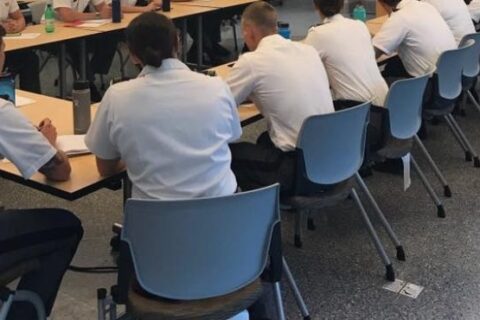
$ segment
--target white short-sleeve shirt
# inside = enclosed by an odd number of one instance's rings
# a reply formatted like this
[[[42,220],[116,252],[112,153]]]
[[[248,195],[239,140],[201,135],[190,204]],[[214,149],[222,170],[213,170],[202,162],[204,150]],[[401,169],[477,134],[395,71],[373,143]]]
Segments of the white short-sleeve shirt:
[[[366,25],[362,22],[355,20],[344,18],[340,13],[329,18],[324,19],[324,24],[310,29],[304,43],[311,45],[316,49],[325,66],[334,100],[352,100],[364,102],[372,100],[372,103],[377,106],[383,106],[388,91],[388,87],[379,70],[376,62],[374,50],[372,46],[370,34]]]
[[[475,33],[475,29],[472,21],[470,15],[468,8],[464,0],[422,0],[429,3],[435,7],[451,29],[457,43],[460,43],[463,37],[468,34]]]
[[[146,66],[138,78],[111,86],[106,93],[85,139],[87,146],[97,157],[108,160],[121,159],[125,162],[128,174],[133,184],[133,197],[166,200],[225,195],[234,193],[237,187],[236,179],[231,169],[231,155],[228,143],[238,139],[242,132],[235,103],[228,87],[220,78],[210,77],[190,71],[187,66],[176,59],[165,59],[160,68]]]
[[[262,39],[255,51],[243,54],[235,64],[230,73],[227,81],[238,104],[244,102],[249,96],[259,109],[266,120],[270,137],[275,146],[284,151],[290,151],[295,148],[299,131],[305,119],[310,116],[327,113],[334,111],[328,80],[323,64],[314,48],[307,45],[290,41],[278,35],[271,35]]]
[[[431,72],[435,69],[438,58],[444,51],[458,48],[455,39],[450,29],[437,10],[431,5],[427,3],[414,0],[402,0],[397,6],[397,10],[393,12],[372,40],[374,46],[388,55],[397,52],[409,74],[415,77]]]
[[[18,4],[16,0],[0,0],[0,22],[5,20],[9,18],[9,14],[13,13],[19,10],[20,10]]]
[[[472,0],[468,6],[469,12],[472,20],[476,22],[476,23],[480,22],[480,0]]]
[[[63,8],[70,8],[77,12],[84,12],[87,7],[91,4],[95,6],[99,5],[105,1],[103,0],[53,0],[53,7],[54,9]]]
[[[39,131],[24,117],[20,113],[11,102],[0,99],[0,156],[4,157],[11,161],[18,169],[24,178],[28,179],[50,160],[54,157],[57,151]]]

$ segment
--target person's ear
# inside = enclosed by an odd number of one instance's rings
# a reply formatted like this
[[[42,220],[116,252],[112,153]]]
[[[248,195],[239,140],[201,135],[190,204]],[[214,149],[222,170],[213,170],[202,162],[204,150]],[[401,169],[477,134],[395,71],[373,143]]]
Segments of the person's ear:
[[[139,65],[143,67],[143,63],[142,62],[136,55],[131,52],[130,53],[130,59],[134,65]]]

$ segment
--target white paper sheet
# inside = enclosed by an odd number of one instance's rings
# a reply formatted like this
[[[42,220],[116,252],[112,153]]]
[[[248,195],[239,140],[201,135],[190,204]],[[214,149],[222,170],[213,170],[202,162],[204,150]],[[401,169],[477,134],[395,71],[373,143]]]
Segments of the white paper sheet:
[[[409,188],[411,184],[410,165],[411,160],[410,155],[410,153],[409,153],[403,157],[402,158],[403,166],[404,186],[404,191],[405,191]]]
[[[101,19],[97,20],[90,20],[82,23],[76,26],[76,27],[85,28],[94,28],[99,27],[106,24],[110,23],[112,21],[109,19]]]
[[[57,141],[57,147],[68,155],[70,156],[90,153],[84,141],[85,135],[61,135],[63,136],[58,136]]]
[[[16,35],[8,36],[8,34],[5,38],[5,39],[22,40],[29,40],[34,39],[40,36],[42,34],[40,33],[21,33],[20,35]]]
[[[36,101],[32,99],[25,97],[17,95],[16,96],[15,101],[16,107],[20,107],[31,104],[35,103]]]

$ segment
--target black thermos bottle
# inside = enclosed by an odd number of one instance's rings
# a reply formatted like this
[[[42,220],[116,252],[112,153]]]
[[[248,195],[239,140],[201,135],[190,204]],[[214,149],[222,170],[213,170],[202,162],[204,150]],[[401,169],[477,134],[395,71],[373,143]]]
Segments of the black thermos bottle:
[[[162,11],[167,12],[171,10],[171,0],[163,0],[162,3]]]
[[[112,0],[112,4],[111,2],[112,8],[112,22],[115,23],[120,23],[121,21],[121,1],[119,0]]]

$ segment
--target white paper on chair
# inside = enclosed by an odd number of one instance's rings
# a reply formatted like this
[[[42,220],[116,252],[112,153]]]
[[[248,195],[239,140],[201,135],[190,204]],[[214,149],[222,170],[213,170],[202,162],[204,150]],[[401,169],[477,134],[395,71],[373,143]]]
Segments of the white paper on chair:
[[[94,28],[99,27],[103,25],[107,24],[111,22],[111,19],[99,19],[97,20],[90,20],[76,25],[76,27],[85,28]]]
[[[22,33],[18,35],[14,35],[10,36],[8,35],[4,38],[8,39],[19,40],[29,40],[34,39],[40,36],[42,34],[40,33]]]
[[[85,135],[62,135],[57,138],[57,148],[63,151],[69,156],[79,155],[86,154],[90,153],[84,141]]]
[[[20,107],[31,104],[35,103],[36,101],[32,99],[25,97],[17,95],[16,94],[15,103],[16,107]]]
[[[404,185],[404,191],[405,191],[410,187],[411,183],[410,167],[411,159],[410,153],[409,153],[403,157],[402,158],[403,165]]]

